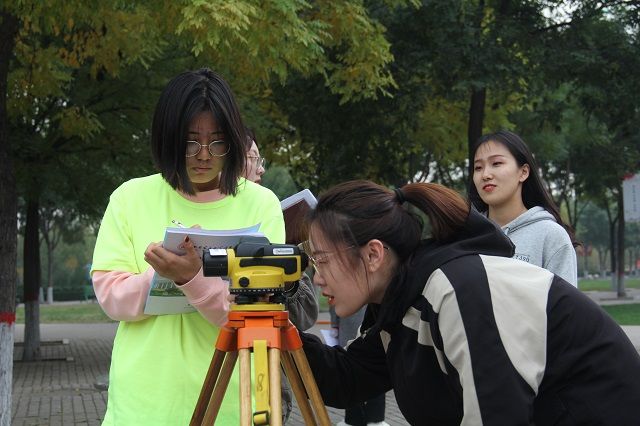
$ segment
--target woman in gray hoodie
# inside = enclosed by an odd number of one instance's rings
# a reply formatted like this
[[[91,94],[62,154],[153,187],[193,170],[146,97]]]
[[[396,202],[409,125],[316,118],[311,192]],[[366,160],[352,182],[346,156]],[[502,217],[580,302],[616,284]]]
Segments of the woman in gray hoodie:
[[[475,143],[470,156],[470,175],[468,191],[470,200],[479,211],[484,213],[501,227],[516,246],[514,258],[542,267],[556,274],[577,287],[577,261],[574,246],[576,245],[571,227],[562,221],[558,208],[542,183],[534,157],[525,142],[515,133],[503,130],[483,136]]]

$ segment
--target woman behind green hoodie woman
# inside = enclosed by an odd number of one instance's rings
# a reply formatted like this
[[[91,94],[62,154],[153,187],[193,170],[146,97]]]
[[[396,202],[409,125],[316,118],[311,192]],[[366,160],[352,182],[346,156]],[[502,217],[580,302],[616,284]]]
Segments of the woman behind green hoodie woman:
[[[468,189],[469,197],[474,206],[499,225],[516,246],[514,258],[542,267],[556,274],[577,287],[577,261],[574,246],[576,245],[571,227],[562,220],[557,206],[544,186],[538,172],[538,168],[531,151],[524,141],[517,134],[504,130],[483,136],[475,143],[469,159],[472,166]]]

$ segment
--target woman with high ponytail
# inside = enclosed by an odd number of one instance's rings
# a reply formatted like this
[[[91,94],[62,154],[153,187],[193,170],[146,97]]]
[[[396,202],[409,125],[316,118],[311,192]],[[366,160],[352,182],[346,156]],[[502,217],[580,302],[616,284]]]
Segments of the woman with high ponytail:
[[[563,279],[542,268],[512,259],[515,248],[499,227],[468,204],[458,193],[441,185],[417,182],[392,190],[365,180],[342,183],[323,194],[308,218],[310,240],[303,245],[315,270],[314,281],[339,316],[348,316],[367,306],[360,335],[345,348],[324,346],[317,337],[302,332],[304,349],[326,404],[335,407],[351,407],[393,388],[400,410],[411,424],[463,425],[552,424],[634,424],[640,416],[640,357],[620,327],[600,308]],[[423,217],[405,208],[412,204],[429,222],[429,238],[423,238]],[[566,319],[581,318],[580,325]]]

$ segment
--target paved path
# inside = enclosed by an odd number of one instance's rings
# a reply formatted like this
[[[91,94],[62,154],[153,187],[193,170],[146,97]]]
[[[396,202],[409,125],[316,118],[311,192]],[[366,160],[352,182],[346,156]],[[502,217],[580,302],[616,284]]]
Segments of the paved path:
[[[104,324],[41,324],[41,332],[43,361],[27,363],[18,361],[21,355],[24,327],[20,324],[16,325],[15,339],[12,426],[36,426],[99,425],[106,409],[107,393],[102,386],[108,373],[112,344],[117,324],[112,322]],[[391,391],[387,395],[386,421],[392,426],[408,424],[403,418]],[[624,330],[630,338],[636,348],[640,351],[640,326],[623,326]],[[318,324],[310,330],[318,335],[321,328],[328,328],[328,314],[321,313]],[[612,292],[604,292],[589,295],[601,304],[608,303],[607,299],[615,297]],[[304,425],[303,421],[297,406],[287,425]],[[342,419],[343,411],[328,407],[330,418],[334,424]],[[626,302],[640,302],[640,291],[636,291]]]
[[[100,425],[106,409],[107,391],[102,389],[108,372],[112,344],[117,325],[115,322],[104,324],[41,324],[41,340],[46,343],[41,346],[43,361],[26,363],[18,361],[21,356],[24,327],[21,323],[16,326],[15,339],[17,343],[14,356],[13,411],[12,426],[35,426]],[[392,392],[386,394],[387,403],[386,418],[390,425],[408,425],[399,410]],[[305,425],[302,416],[296,405],[286,425]],[[331,422],[335,424],[343,419],[343,410],[327,407]],[[317,332],[328,325],[317,324],[313,330]],[[323,320],[328,319],[328,315],[323,314]]]
[[[42,340],[52,342],[41,347],[43,361],[26,363],[22,362],[14,362],[13,405],[12,426],[29,425],[54,425],[58,426],[77,425],[100,425],[106,409],[107,392],[95,388],[94,384],[108,373],[112,343],[112,339],[91,338],[79,339],[72,337],[65,341],[54,342],[49,339],[46,332],[42,332]],[[93,328],[91,323],[67,328],[66,336],[72,336],[72,328],[84,332]],[[20,359],[22,347],[16,346],[14,359]],[[97,328],[103,328],[102,324]]]

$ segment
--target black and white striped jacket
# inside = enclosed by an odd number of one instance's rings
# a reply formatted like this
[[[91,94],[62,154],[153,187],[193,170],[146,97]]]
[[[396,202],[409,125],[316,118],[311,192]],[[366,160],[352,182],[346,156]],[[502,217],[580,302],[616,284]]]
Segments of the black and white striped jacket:
[[[468,228],[451,243],[438,246],[429,241],[419,248],[403,272],[391,286],[381,306],[369,306],[362,329],[366,331],[349,345],[347,349],[326,347],[315,336],[303,335],[304,348],[325,402],[333,407],[348,407],[393,388],[400,409],[407,420],[416,425],[640,425],[640,357],[620,327],[599,307],[575,288],[546,270],[508,257],[512,249],[499,230],[472,213]]]

